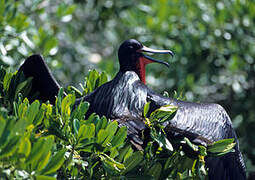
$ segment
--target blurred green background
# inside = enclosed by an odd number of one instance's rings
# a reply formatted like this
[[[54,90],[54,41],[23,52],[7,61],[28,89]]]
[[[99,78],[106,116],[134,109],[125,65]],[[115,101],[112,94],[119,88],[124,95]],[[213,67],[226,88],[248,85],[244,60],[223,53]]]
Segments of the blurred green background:
[[[150,0],[137,1],[133,0],[125,1],[109,0],[103,1],[96,0],[92,1],[72,0],[32,0],[0,0],[0,64],[17,69],[24,59],[30,55],[36,53],[42,54],[59,82],[62,86],[73,85],[79,86],[90,69],[96,68],[101,71],[106,71],[111,79],[118,70],[117,55],[118,46],[126,39],[135,38],[147,46],[158,49],[171,49],[175,54],[174,59],[167,56],[154,56],[170,63],[170,69],[160,65],[148,65],[147,76],[148,85],[158,92],[168,91],[172,96],[174,91],[182,92],[188,101],[203,102],[213,102],[221,104],[227,111],[231,117],[239,139],[241,151],[243,152],[248,172],[255,171],[255,64],[254,60],[255,54],[255,0],[224,0],[218,1],[198,0],[194,1],[186,0],[160,0],[156,1]]]

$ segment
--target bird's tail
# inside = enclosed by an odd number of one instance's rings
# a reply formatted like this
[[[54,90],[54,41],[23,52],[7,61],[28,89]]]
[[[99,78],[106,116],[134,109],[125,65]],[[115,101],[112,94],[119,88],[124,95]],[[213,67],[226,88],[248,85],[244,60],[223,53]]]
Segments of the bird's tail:
[[[206,164],[209,169],[208,176],[209,176],[209,180],[244,180],[246,179],[245,166],[243,160],[242,155],[238,148],[238,146],[235,147],[235,152],[232,152],[220,157],[208,157],[206,160]]]
[[[20,72],[21,70],[24,74],[26,78],[31,77],[33,77],[32,84],[31,95],[35,94],[36,92],[39,93],[37,99],[41,100],[44,102],[48,100],[49,100],[51,104],[55,104],[55,99],[58,93],[60,86],[52,75],[48,67],[45,63],[43,59],[40,55],[33,55],[29,57],[28,57],[18,70]],[[31,96],[27,98],[31,100]]]

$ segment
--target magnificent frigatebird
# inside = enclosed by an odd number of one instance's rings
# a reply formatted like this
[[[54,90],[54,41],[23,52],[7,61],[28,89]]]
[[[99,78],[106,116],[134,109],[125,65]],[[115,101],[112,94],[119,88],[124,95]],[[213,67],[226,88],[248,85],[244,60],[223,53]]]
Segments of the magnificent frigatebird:
[[[139,142],[138,132],[146,128],[143,119],[143,111],[145,103],[150,102],[150,112],[164,105],[174,105],[178,107],[176,114],[171,121],[169,121],[164,124],[166,132],[174,137],[182,135],[189,137],[195,143],[205,144],[228,138],[234,138],[236,143],[235,152],[231,152],[223,156],[214,158],[210,157],[206,159],[206,164],[209,169],[209,179],[217,180],[222,179],[226,180],[241,179],[246,179],[245,167],[241,152],[240,152],[237,138],[228,115],[224,109],[219,104],[197,103],[187,102],[165,97],[155,92],[145,85],[145,68],[146,64],[154,62],[160,63],[169,66],[165,62],[154,59],[144,54],[144,52],[154,53],[173,54],[168,50],[154,50],[146,47],[136,40],[132,39],[123,42],[120,47],[118,53],[120,69],[116,76],[110,81],[104,84],[88,95],[76,101],[76,105],[82,101],[86,101],[90,103],[89,109],[86,115],[87,116],[94,112],[100,115],[104,115],[108,118],[113,119],[117,119],[120,124],[128,127],[129,134],[134,141]],[[53,103],[60,87],[51,74],[47,66],[39,55],[35,55],[28,58],[20,68],[19,71],[23,71],[26,77],[33,76],[33,91],[39,91],[41,100],[49,100]]]

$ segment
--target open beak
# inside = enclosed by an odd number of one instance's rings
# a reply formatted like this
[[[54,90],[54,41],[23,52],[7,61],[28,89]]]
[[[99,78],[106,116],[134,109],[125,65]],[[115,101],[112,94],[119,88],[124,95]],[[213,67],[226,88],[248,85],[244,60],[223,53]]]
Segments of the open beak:
[[[145,52],[157,54],[170,54],[172,56],[174,55],[172,51],[168,50],[157,50],[143,46],[142,48],[137,51],[140,52]],[[145,64],[153,63],[154,62],[163,64],[167,66],[168,68],[169,66],[170,65],[166,62],[159,60],[153,58],[144,54],[141,55],[143,55],[142,58],[145,62],[146,60]]]

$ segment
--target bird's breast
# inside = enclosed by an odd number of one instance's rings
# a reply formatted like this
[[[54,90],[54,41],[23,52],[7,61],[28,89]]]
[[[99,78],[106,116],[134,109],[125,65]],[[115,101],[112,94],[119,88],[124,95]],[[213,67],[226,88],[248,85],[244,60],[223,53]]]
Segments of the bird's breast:
[[[142,88],[140,85],[140,80],[138,76],[134,71],[128,71],[124,73],[118,73],[116,77],[111,81],[103,85],[94,93],[93,97],[90,101],[91,111],[95,112],[100,115],[104,115],[108,118],[112,119],[127,118],[132,119],[143,118],[143,108],[146,102],[147,93],[146,89]]]

